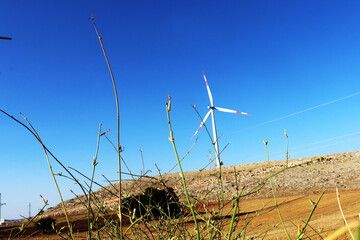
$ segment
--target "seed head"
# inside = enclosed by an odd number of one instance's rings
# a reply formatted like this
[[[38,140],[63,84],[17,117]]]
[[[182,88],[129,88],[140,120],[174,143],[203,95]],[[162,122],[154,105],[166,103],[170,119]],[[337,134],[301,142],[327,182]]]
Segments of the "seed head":
[[[167,110],[170,111],[171,109],[171,97],[172,96],[168,95],[168,100],[169,100],[167,104]]]

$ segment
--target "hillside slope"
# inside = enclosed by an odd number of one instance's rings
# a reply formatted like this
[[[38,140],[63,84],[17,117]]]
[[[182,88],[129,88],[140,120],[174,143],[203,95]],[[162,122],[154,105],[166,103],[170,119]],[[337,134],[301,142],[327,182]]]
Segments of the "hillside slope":
[[[320,192],[325,189],[332,191],[337,187],[341,190],[349,190],[360,189],[360,151],[354,152],[340,153],[307,158],[294,159],[289,160],[288,169],[285,169],[286,161],[274,161],[270,162],[270,170],[272,174],[280,172],[272,178],[276,191],[277,196],[290,196],[315,194]],[[240,189],[244,188],[243,193],[248,193],[244,199],[264,198],[273,196],[270,185],[266,180],[269,175],[267,162],[256,163],[223,167],[222,172],[223,187],[225,200],[231,200],[237,193]],[[216,169],[212,169],[185,173],[189,194],[197,199],[204,199],[203,202],[216,202],[218,198],[219,187]],[[123,195],[135,194],[150,186],[161,188],[165,185],[174,189],[181,201],[185,200],[184,194],[179,173],[173,173],[155,176],[139,178],[132,180],[123,181]],[[107,206],[116,208],[118,200],[116,196],[117,194],[118,182],[95,191],[96,196]],[[65,202],[67,209],[70,214],[76,214],[83,213],[85,209],[82,206],[79,199],[84,199],[84,195],[80,197],[71,199]],[[45,215],[62,215],[62,208],[60,204],[45,212]]]

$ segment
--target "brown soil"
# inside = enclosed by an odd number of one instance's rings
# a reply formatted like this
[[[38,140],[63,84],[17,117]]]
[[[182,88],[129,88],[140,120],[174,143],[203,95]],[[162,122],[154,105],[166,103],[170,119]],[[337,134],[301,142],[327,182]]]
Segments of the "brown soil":
[[[308,199],[315,202],[323,190],[327,190],[310,221],[306,234],[310,236],[317,231],[331,231],[322,234],[323,238],[343,225],[334,189],[338,186],[341,196],[341,202],[345,215],[349,221],[359,219],[360,205],[358,201],[360,194],[360,177],[359,173],[360,167],[360,152],[349,152],[308,158],[289,160],[289,169],[279,173],[272,178],[281,212],[287,228],[292,239],[296,237],[298,224],[304,225],[313,207]],[[285,239],[286,235],[280,221],[277,211],[268,211],[274,209],[274,202],[270,185],[268,180],[263,186],[257,186],[269,176],[267,162],[257,163],[226,167],[222,167],[222,175],[225,201],[231,201],[238,191],[244,187],[243,193],[249,193],[246,197],[240,201],[241,212],[238,217],[245,218],[253,215],[266,204],[266,206],[247,228],[252,231],[248,231],[247,236],[256,236],[267,229],[272,228],[267,234],[265,239]],[[190,194],[197,199],[206,199],[202,202],[210,207],[216,207],[218,188],[217,172],[213,169],[194,172],[186,172],[185,176]],[[159,180],[169,187],[174,188],[181,201],[185,201],[179,174],[174,173],[150,178],[144,178],[123,182],[123,188],[125,193],[131,194],[136,193],[148,186],[163,187]],[[79,231],[81,235],[86,236],[87,222],[84,211],[78,199],[72,199],[65,202],[72,219],[75,220],[75,231]],[[115,196],[117,184],[97,190],[96,195],[110,208],[116,208],[117,200]],[[27,238],[30,239],[52,239],[60,239],[53,235],[44,235],[31,227],[25,235],[33,234]],[[44,215],[56,218],[59,225],[63,224],[63,218],[60,206],[56,206]],[[281,171],[286,165],[285,161],[273,161],[269,170],[273,173]],[[11,231],[17,231],[12,228],[7,229],[3,227],[0,231],[0,239],[7,239]],[[241,230],[241,224],[236,228]],[[322,239],[316,237],[310,239]]]

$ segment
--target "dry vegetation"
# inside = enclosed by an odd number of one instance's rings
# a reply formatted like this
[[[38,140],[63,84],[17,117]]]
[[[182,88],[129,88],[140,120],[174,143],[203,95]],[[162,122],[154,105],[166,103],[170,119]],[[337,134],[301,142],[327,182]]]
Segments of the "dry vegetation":
[[[329,192],[335,191],[335,187],[338,187],[340,191],[345,190],[355,190],[360,188],[360,152],[350,152],[306,158],[289,160],[289,169],[280,173],[272,178],[276,189],[276,196],[292,196],[318,194],[325,189]],[[256,163],[223,167],[222,174],[225,200],[230,200],[236,195],[237,191],[236,186],[245,187],[244,191],[249,191],[262,181],[268,177],[268,173],[267,162]],[[206,198],[207,202],[212,202],[216,201],[216,195],[211,193],[216,193],[218,189],[216,169],[202,171],[186,172],[185,177],[187,181],[187,185],[190,195],[199,199]],[[150,186],[163,187],[159,180],[175,190],[181,201],[185,200],[184,194],[179,173],[163,174],[149,178],[139,178],[123,182],[124,192],[135,194],[139,193],[143,189]],[[104,201],[106,205],[116,204],[117,199],[116,194],[117,184],[114,184],[115,188],[110,185],[96,191],[95,194]],[[268,181],[262,188],[248,196],[244,199],[263,198],[267,198],[272,197],[272,192]],[[87,210],[80,205],[77,197],[65,202],[69,210],[77,213],[81,213],[81,209]],[[270,170],[274,173],[285,168],[285,161],[272,161]],[[62,214],[62,208],[60,204],[46,213],[50,214]]]
[[[100,123],[96,155],[93,160],[93,176],[84,176],[87,184],[81,184],[73,174],[76,170],[64,166],[43,143],[36,131],[28,120],[23,116],[27,125],[0,109],[1,112],[27,129],[41,145],[44,150],[54,182],[57,184],[57,176],[52,171],[50,160],[52,157],[64,169],[65,177],[73,180],[82,190],[84,195],[64,202],[29,221],[0,227],[0,239],[146,239],[300,239],[323,239],[344,225],[344,220],[340,214],[337,197],[334,191],[337,186],[340,190],[344,214],[347,220],[358,220],[359,207],[358,202],[360,193],[359,188],[360,152],[343,153],[309,158],[248,164],[221,168],[221,178],[216,169],[183,173],[176,147],[170,120],[171,97],[166,106],[170,137],[180,172],[150,177],[142,176],[132,180],[122,181],[119,115],[119,108],[115,81],[101,39],[92,16],[92,20],[111,74],[116,100],[118,121],[116,150],[118,157],[119,182],[94,191],[94,176],[100,139],[107,132],[102,132]],[[143,199],[152,200],[145,203],[141,201],[141,193],[148,187],[166,191],[166,205],[154,204],[152,198],[143,197]],[[175,216],[170,213],[168,203],[177,205],[181,211]],[[350,239],[349,234],[344,231],[339,235],[341,239]],[[138,208],[130,209],[130,201],[138,201]],[[135,209],[142,209],[146,210],[138,216]],[[55,224],[44,223],[46,218]],[[58,188],[59,198],[63,198],[61,192]],[[168,202],[167,197],[174,200]],[[44,199],[44,207],[48,203]]]
[[[278,204],[290,236],[295,239],[298,229],[298,224],[304,224],[312,208],[309,200],[315,202],[323,190],[327,190],[316,209],[305,235],[310,236],[317,232],[322,231],[321,237],[314,236],[309,239],[321,239],[344,225],[339,209],[336,197],[335,187],[339,188],[342,206],[346,217],[348,221],[357,220],[360,209],[358,202],[360,195],[359,187],[360,177],[358,173],[360,169],[360,152],[349,152],[308,158],[289,160],[289,168],[279,173],[272,178],[276,191]],[[268,180],[264,185],[240,201],[238,217],[243,218],[256,216],[253,221],[248,224],[247,238],[260,234],[269,229],[264,239],[287,239],[281,224],[276,209],[271,189]],[[224,200],[232,203],[237,192],[236,186],[243,188],[246,193],[268,177],[267,162],[222,167],[223,186],[225,191]],[[208,217],[209,211],[218,209],[216,194],[218,190],[217,178],[214,169],[185,173],[189,194],[194,199],[204,199],[205,208],[198,203],[197,211]],[[122,191],[133,194],[139,193],[143,189],[150,186],[159,188],[163,188],[162,182],[168,187],[172,187],[184,203],[185,199],[179,173],[174,173],[155,176],[151,178],[139,178],[132,180],[124,181]],[[79,236],[86,236],[87,227],[86,208],[81,204],[79,199],[84,199],[83,195],[65,202],[69,215],[74,224],[74,230]],[[117,184],[107,186],[94,192],[97,197],[107,206],[115,208],[118,201],[116,194]],[[50,216],[56,219],[58,228],[65,225],[61,204],[44,213],[42,217]],[[47,239],[59,239],[57,235],[44,235],[34,228],[30,228],[23,236],[35,234],[32,238]],[[270,170],[275,173],[285,168],[285,161],[272,161]],[[1,229],[0,236],[4,239],[9,236],[10,230],[17,231],[13,229]],[[189,217],[187,226],[192,229],[193,223]],[[224,213],[228,212],[232,205],[225,205]],[[123,228],[129,226],[129,221],[125,219]],[[228,216],[225,221],[231,221]],[[227,226],[222,231],[228,231]],[[200,225],[205,224],[200,221]],[[346,236],[342,235],[342,239]]]

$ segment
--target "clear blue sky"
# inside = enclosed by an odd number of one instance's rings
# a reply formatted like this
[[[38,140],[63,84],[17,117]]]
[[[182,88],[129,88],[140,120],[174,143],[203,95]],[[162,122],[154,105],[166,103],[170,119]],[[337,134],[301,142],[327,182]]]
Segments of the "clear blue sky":
[[[114,1],[19,1],[2,0],[0,4],[0,36],[13,37],[12,41],[0,40],[0,108],[20,119],[20,111],[30,120],[50,150],[67,166],[72,166],[89,176],[96,145],[99,122],[103,124],[103,129],[112,129],[107,135],[116,143],[116,110],[111,79],[93,26],[88,19],[93,12],[114,72],[119,94],[121,120],[121,144],[125,149],[123,156],[133,172],[139,174],[142,167],[139,149],[143,149],[145,168],[156,174],[155,162],[164,174],[176,163],[169,137],[165,106],[169,93],[173,98],[171,114],[175,139],[180,155],[184,155],[194,142],[190,138],[201,122],[191,105],[195,104],[202,117],[206,114],[209,102],[201,70],[205,71],[216,106],[248,112],[254,116],[247,116],[216,112],[217,132],[225,136],[219,139],[220,149],[230,142],[222,157],[225,166],[264,161],[266,154],[262,139],[268,140],[271,160],[284,160],[286,145],[284,127],[288,131],[290,156],[294,158],[358,150],[360,141],[359,108],[360,95],[355,96],[278,120],[285,116],[360,92],[360,3],[356,1]],[[33,214],[42,204],[39,194],[43,195],[52,206],[60,202],[41,147],[29,132],[4,115],[0,115],[0,192],[7,205],[2,208],[2,218],[17,218],[21,215],[27,216],[30,201]],[[102,137],[95,180],[104,183],[101,174],[116,180],[117,172],[116,153],[106,139]],[[203,128],[196,146],[183,162],[184,170],[197,170],[208,164],[208,151],[213,147]],[[71,181],[59,179],[66,200],[72,196],[68,189],[81,193]],[[64,172],[53,160],[54,172]]]

